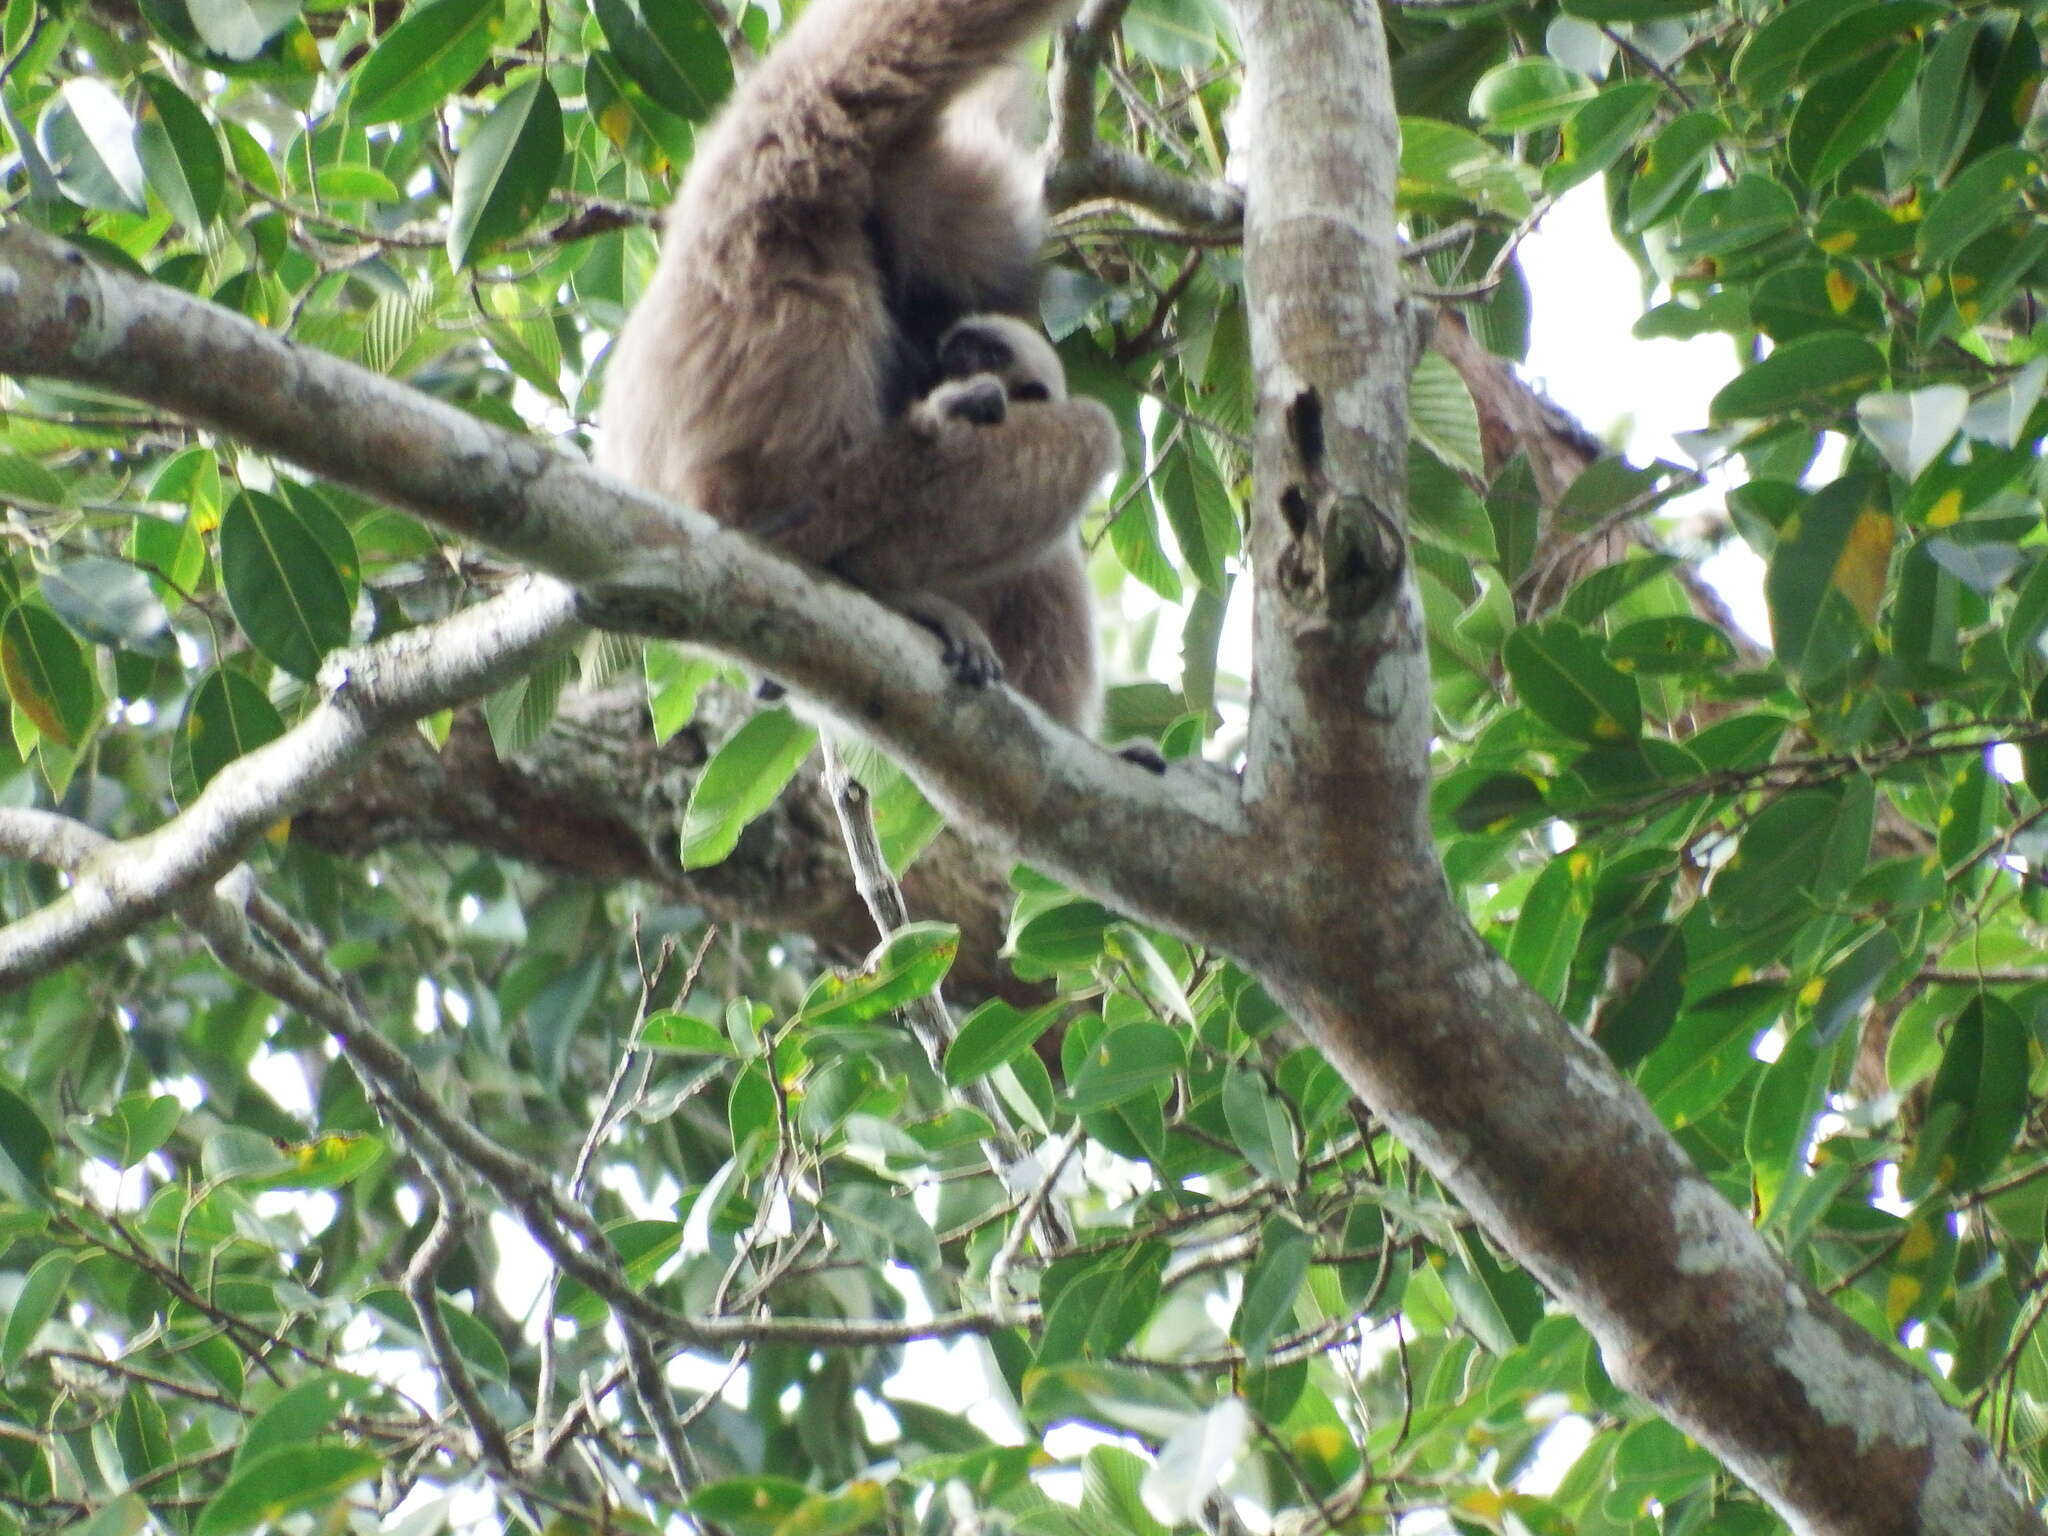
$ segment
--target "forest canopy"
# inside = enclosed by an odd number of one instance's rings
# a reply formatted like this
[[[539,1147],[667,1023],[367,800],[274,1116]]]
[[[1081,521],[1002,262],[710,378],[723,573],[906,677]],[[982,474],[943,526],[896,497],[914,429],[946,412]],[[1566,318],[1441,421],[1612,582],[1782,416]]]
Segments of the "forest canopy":
[[[1395,530],[1302,578],[1333,628],[1403,606],[1426,628],[1427,699],[1359,686],[1384,646],[1327,669],[1276,665],[1288,506],[1265,469],[1315,436],[1273,405],[1286,299],[1343,306],[1351,269],[1256,267],[1256,164],[1285,159],[1236,20],[1292,25],[1285,5],[1095,0],[1031,64],[1049,77],[1045,323],[1079,392],[1116,413],[1127,469],[1084,525],[1111,681],[1105,739],[1155,742],[1169,776],[1020,733],[874,742],[757,697],[732,624],[702,647],[577,624],[566,545],[458,538],[465,475],[487,502],[518,438],[585,456],[609,341],[652,269],[661,212],[702,128],[796,7],[686,0],[9,0],[0,18],[0,1043],[0,1536],[634,1529],[758,1536],[1443,1531],[1634,1536],[1878,1529],[1825,1510],[1829,1459],[1897,1454],[1900,1487],[1941,1482],[1897,1398],[1975,1426],[2031,1508],[2048,1478],[2048,962],[2048,653],[2041,11],[1914,0],[1409,0],[1384,11],[1390,74],[1352,87],[1399,116],[1386,228],[1424,347],[1384,463],[1405,504],[1333,492],[1317,516]],[[1657,1331],[1598,1299],[1632,1291],[1678,1363],[1736,1359],[1755,1318],[1681,1293],[1723,1217],[1598,1230],[1665,1175],[1639,1142],[1571,1143],[1579,1089],[1619,1104],[1624,1076],[1686,1161],[1886,1368],[1840,1400],[1787,1390],[1781,1477],[1679,1367],[1614,1348]],[[1722,336],[1738,368],[1676,458],[1633,464],[1516,378],[1535,307],[1517,252],[1559,197],[1593,184],[1642,280],[1640,338]],[[1439,1079],[1332,1026],[1315,977],[1382,966],[1439,905],[1513,973],[1517,1010]],[[166,403],[236,391],[235,357],[341,362],[409,388],[323,420],[252,395],[246,420]],[[1764,562],[1769,648],[1735,627],[1699,565],[1735,540]],[[1303,842],[1226,840],[1241,782],[1299,790]],[[1883,1530],[2022,1531],[2032,1516],[1929,1503]],[[850,662],[798,640],[748,663],[852,692]],[[1384,719],[1420,724],[1405,773],[1338,749]],[[1047,782],[1107,786],[1062,843]],[[1322,394],[1340,477],[1366,404]],[[1572,1068],[1516,1077],[1514,1052],[1549,1029]],[[1392,1008],[1369,1027],[1428,1044],[1439,1015]],[[845,591],[819,599],[820,626],[883,622]],[[1324,877],[1318,900],[1266,873],[1261,850]],[[1324,737],[1295,729],[1320,690],[1347,712]],[[1430,974],[1445,999],[1479,973],[1470,958]]]

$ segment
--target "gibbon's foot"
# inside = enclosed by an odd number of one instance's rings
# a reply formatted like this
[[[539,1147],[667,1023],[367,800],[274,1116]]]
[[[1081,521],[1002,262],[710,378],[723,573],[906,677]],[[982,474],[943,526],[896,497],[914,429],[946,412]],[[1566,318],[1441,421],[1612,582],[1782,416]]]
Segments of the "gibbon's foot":
[[[984,426],[1000,425],[1008,415],[1008,397],[1002,381],[993,375],[983,374],[972,378],[940,386],[933,394],[933,402],[942,416]]]
[[[930,593],[916,593],[894,599],[894,605],[906,616],[932,631],[940,641],[943,659],[957,682],[969,687],[984,688],[1002,680],[1003,664],[982,626],[956,604]]]
[[[1164,776],[1167,771],[1167,762],[1153,745],[1141,743],[1124,746],[1118,749],[1118,756],[1159,776]]]

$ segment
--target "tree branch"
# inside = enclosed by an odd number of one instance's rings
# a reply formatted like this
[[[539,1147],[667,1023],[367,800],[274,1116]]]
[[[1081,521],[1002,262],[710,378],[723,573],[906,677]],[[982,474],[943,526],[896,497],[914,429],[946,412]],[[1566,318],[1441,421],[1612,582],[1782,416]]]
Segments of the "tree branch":
[[[1406,366],[1415,334],[1395,283],[1391,181],[1396,163],[1391,75],[1376,8],[1365,0],[1238,0],[1253,130],[1245,275],[1259,393],[1253,532],[1258,693],[1246,777],[1247,801],[1275,859],[1298,861],[1322,878],[1297,890],[1293,945],[1248,958],[1342,1074],[1493,1235],[1590,1328],[1611,1375],[1704,1443],[1803,1533],[1828,1536],[2048,1529],[2000,1472],[1990,1448],[1925,1378],[1833,1308],[1718,1194],[1596,1044],[1565,1024],[1473,929],[1445,886],[1426,825],[1426,766],[1432,715],[1422,621],[1403,553]]]
[[[1179,176],[1122,147],[1103,143],[1095,132],[1094,82],[1130,0],[1089,0],[1077,17],[1057,34],[1049,82],[1053,116],[1047,151],[1046,197],[1055,212],[1096,198],[1123,202],[1171,220],[1195,235],[1234,239],[1240,229],[1244,205],[1243,193],[1226,182]]]
[[[333,656],[321,672],[322,702],[293,733],[226,768],[185,815],[88,870],[64,899],[0,932],[0,987],[167,909],[173,893],[225,872],[262,831],[331,784],[378,730],[462,700],[517,677],[573,632],[574,609],[739,656],[810,695],[908,763],[948,816],[975,821],[1061,879],[1105,893],[1132,915],[1167,922],[1194,897],[1229,932],[1254,917],[1231,873],[1245,862],[1230,850],[1244,823],[1232,783],[1195,765],[1155,775],[1059,728],[1013,691],[955,685],[924,630],[763,544],[629,488],[548,447],[498,430],[463,412],[167,287],[91,265],[76,252],[18,222],[0,231],[0,369],[83,381],[152,401],[533,564],[580,590],[545,581],[377,646]],[[1104,856],[1126,838],[1154,852],[1136,861]]]

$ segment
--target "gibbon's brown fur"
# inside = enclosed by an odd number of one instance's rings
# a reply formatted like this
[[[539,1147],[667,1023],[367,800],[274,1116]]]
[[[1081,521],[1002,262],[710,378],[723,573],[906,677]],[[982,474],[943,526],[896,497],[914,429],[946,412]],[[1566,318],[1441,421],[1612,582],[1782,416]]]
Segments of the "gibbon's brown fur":
[[[943,382],[939,344],[963,317],[1031,309],[1042,218],[1036,168],[981,115],[947,109],[1064,7],[1056,0],[815,0],[704,135],[671,213],[656,274],[613,348],[602,410],[601,466],[735,526],[771,529],[790,552],[837,570],[920,616],[920,593],[976,616],[1016,686],[1071,726],[1091,728],[1096,710],[1093,628],[1071,526],[1101,478],[1115,467],[1116,432],[1095,402],[1025,399],[987,423],[910,411]],[[1056,358],[1045,347],[1029,382],[1065,391]],[[978,678],[970,656],[959,675]]]

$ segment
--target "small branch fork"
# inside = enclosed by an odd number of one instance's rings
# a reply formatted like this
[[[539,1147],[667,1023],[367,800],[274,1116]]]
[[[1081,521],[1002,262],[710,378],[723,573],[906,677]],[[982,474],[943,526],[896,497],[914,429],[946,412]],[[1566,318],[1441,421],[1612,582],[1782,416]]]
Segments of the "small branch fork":
[[[1088,0],[1075,20],[1062,29],[1055,43],[1050,82],[1053,120],[1047,150],[1046,198],[1056,211],[1097,199],[1126,203],[1172,221],[1188,234],[1204,238],[1235,239],[1243,218],[1243,193],[1226,182],[1178,176],[1124,147],[1104,143],[1095,132],[1094,84],[1130,0]]]

